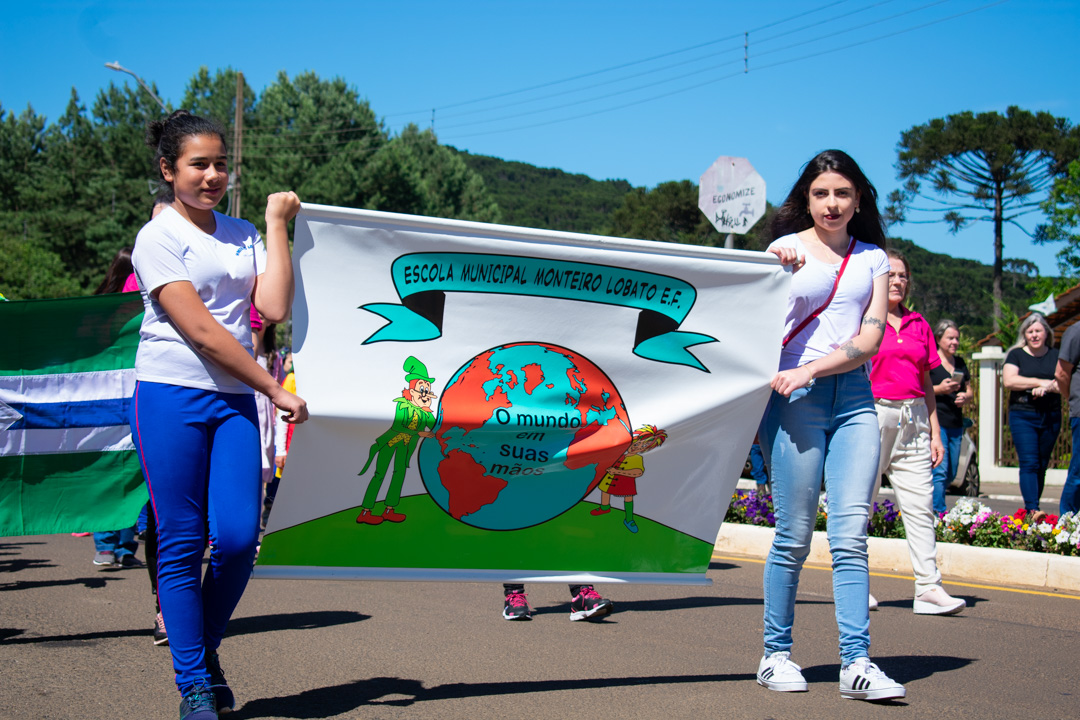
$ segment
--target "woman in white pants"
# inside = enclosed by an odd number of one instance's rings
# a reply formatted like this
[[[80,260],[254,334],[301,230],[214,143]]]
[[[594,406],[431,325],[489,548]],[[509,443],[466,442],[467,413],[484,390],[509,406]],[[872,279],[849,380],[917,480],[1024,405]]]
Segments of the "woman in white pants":
[[[904,307],[910,284],[910,268],[902,254],[891,249],[888,253],[890,262],[887,326],[880,350],[874,358],[870,378],[877,411],[881,442],[879,474],[889,476],[901,512],[915,578],[914,613],[919,614],[944,615],[957,613],[965,607],[966,601],[948,595],[940,585],[941,577],[936,564],[935,518],[932,507],[932,471],[944,458],[937,418],[934,390],[929,371],[940,364],[932,329],[921,315]],[[876,607],[876,601],[871,597],[871,608]]]

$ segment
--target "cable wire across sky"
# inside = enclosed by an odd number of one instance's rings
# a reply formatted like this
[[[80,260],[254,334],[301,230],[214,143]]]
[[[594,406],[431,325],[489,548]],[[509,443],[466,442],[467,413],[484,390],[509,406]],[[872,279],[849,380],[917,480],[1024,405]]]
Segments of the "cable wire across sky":
[[[521,131],[588,118],[667,98],[738,77],[881,41],[949,21],[1008,2],[997,0],[952,14],[932,18],[913,25],[893,29],[873,37],[837,45],[762,65],[755,62],[759,58],[776,56],[808,45],[829,43],[841,36],[876,26],[897,26],[904,17],[928,14],[933,9],[959,0],[934,0],[916,7],[820,33],[820,27],[838,25],[856,16],[892,4],[896,0],[880,0],[851,8],[851,0],[836,0],[793,15],[724,37],[562,78],[425,109],[384,115],[383,120],[419,115],[430,116],[442,142]],[[247,147],[256,152],[262,148],[275,151],[311,147],[324,148],[347,145],[357,140],[356,133],[370,132],[368,127],[344,128],[338,123],[305,126],[303,131],[289,133],[289,138],[327,134],[328,139],[296,143],[259,142],[279,135],[279,128],[250,127]],[[704,79],[662,92],[560,117],[539,119],[544,115],[572,108],[594,105],[716,72]],[[755,40],[753,34],[848,4],[841,14],[832,14],[802,25]],[[538,118],[537,122],[484,129],[479,127],[532,117]],[[634,72],[574,86],[584,80],[590,80],[631,68],[640,68]],[[499,101],[506,101],[449,114],[443,111]],[[690,53],[694,56],[650,67],[649,63],[657,63]],[[323,151],[302,157],[323,157],[334,153]],[[447,125],[439,122],[461,118],[474,118]],[[781,45],[769,47],[781,39],[790,41]],[[476,127],[476,132],[451,132]],[[550,91],[530,97],[520,97],[545,90]],[[612,88],[609,92],[594,93],[601,88]],[[589,92],[588,97],[569,98]]]

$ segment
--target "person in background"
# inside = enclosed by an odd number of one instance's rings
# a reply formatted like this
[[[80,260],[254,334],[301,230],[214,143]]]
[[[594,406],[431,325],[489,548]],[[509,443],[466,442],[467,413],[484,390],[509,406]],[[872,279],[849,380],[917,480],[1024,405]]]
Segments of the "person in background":
[[[889,477],[900,510],[915,578],[914,612],[918,614],[947,615],[961,612],[967,601],[949,596],[941,586],[941,576],[936,564],[935,518],[932,507],[932,471],[941,463],[943,456],[934,390],[930,374],[940,363],[930,326],[920,314],[904,307],[911,284],[911,270],[906,258],[899,251],[889,250],[889,262],[887,323],[881,347],[873,359],[870,380],[876,404],[881,450],[877,479],[883,475]],[[871,595],[870,606],[877,604]]]
[[[260,458],[262,470],[263,488],[272,481],[275,470],[274,460],[275,450],[276,412],[270,399],[262,393],[256,393],[255,398],[259,421],[260,443]],[[275,324],[265,324],[253,304],[250,310],[250,319],[252,330],[252,341],[256,362],[265,367],[270,374],[280,383],[278,372],[280,360],[275,350]]]
[[[751,469],[751,474],[757,486],[757,491],[761,494],[765,496],[771,495],[771,487],[769,481],[768,471],[761,448],[756,436],[755,440],[750,449],[749,458]]]
[[[1069,398],[1070,425],[1073,449],[1066,479],[1059,503],[1059,514],[1080,513],[1080,379],[1076,378],[1080,370],[1080,324],[1074,324],[1065,331],[1060,347],[1055,375],[1061,394]]]
[[[100,570],[114,570],[122,568],[142,567],[143,563],[135,555],[139,544],[136,538],[136,530],[134,526],[118,530],[100,531],[92,533],[95,550],[92,564]],[[106,273],[105,277],[93,294],[107,294],[121,292],[127,278],[132,272],[131,254],[133,250],[129,247],[122,247],[117,252]]]
[[[940,434],[944,455],[943,460],[933,469],[933,512],[939,516],[947,511],[946,490],[957,474],[964,430],[962,408],[971,399],[970,376],[966,363],[957,353],[959,345],[959,328],[953,320],[941,319],[934,328],[934,332],[940,364],[931,369],[929,379],[933,382]]]
[[[265,529],[281,480],[295,429],[295,425],[286,423],[283,414],[277,414],[274,438],[275,444],[275,455],[274,459],[275,471],[270,481],[265,488],[261,525]],[[284,374],[282,385],[288,392],[296,394],[296,384],[292,353],[287,351],[282,355],[281,370]]]
[[[886,232],[877,207],[877,192],[853,159],[841,150],[827,150],[811,159],[774,217],[771,234],[776,238],[769,248],[792,273],[779,370],[771,381],[772,393],[758,434],[771,476],[777,530],[764,569],[764,651],[757,673],[757,683],[773,691],[807,691],[807,682],[791,656],[796,598],[802,566],[809,553],[823,478],[826,490],[833,590],[841,660],[839,683],[841,697],[868,700],[903,698],[907,692],[869,659],[869,578],[867,558],[867,524],[878,464],[880,446],[875,406],[865,365],[882,342],[887,309],[889,264],[884,249]]]
[[[1027,518],[1037,520],[1045,515],[1040,508],[1040,499],[1044,488],[1046,471],[1061,426],[1061,398],[1056,378],[1058,351],[1054,347],[1054,338],[1051,328],[1040,313],[1032,313],[1020,324],[1017,340],[1007,353],[1002,370],[1003,385],[1009,391],[1008,410],[1008,421],[1019,462],[1019,482]]]
[[[586,620],[597,621],[613,612],[613,602],[599,595],[595,590],[593,585],[580,585],[570,584],[569,589],[571,596],[570,621]],[[503,584],[504,598],[503,619],[513,621],[531,620],[532,611],[527,602],[524,584],[507,583]]]
[[[301,205],[293,192],[275,193],[266,200],[266,243],[251,223],[214,212],[228,185],[227,151],[223,129],[215,123],[182,110],[147,125],[147,143],[155,152],[155,164],[170,204],[138,233],[133,262],[145,308],[136,358],[136,383],[130,418],[135,445],[150,493],[158,534],[158,596],[169,631],[169,643],[180,701],[180,720],[213,720],[235,706],[235,695],[226,682],[217,653],[229,619],[250,577],[258,538],[260,472],[258,421],[253,392],[262,392],[296,424],[308,418],[306,402],[285,390],[253,358],[249,314],[251,302],[271,322],[285,321],[295,292],[286,226]],[[210,562],[203,574],[203,555],[210,544]]]

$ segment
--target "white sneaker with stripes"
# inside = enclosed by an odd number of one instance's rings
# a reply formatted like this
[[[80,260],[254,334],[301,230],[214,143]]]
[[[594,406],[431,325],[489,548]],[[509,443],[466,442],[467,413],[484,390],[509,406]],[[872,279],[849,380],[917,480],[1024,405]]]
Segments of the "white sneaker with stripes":
[[[840,673],[839,686],[841,697],[850,699],[871,700],[897,699],[905,697],[906,691],[904,687],[887,676],[869,658],[863,657],[856,660],[842,669]]]
[[[801,667],[790,660],[790,653],[786,651],[779,651],[763,657],[760,662],[757,674],[757,683],[771,690],[785,692],[803,692],[808,689],[806,681],[801,673]]]

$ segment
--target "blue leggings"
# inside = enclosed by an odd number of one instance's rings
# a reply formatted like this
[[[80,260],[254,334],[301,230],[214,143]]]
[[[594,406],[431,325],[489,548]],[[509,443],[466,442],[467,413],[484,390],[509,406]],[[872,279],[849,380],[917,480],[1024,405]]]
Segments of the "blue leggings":
[[[199,679],[210,682],[205,663],[205,650],[216,650],[251,574],[259,530],[259,488],[261,473],[256,405],[252,395],[231,394],[150,382],[138,381],[132,402],[130,420],[133,436],[150,494],[158,535],[157,581],[159,602],[168,631],[177,687],[183,692]],[[205,575],[200,578],[202,561],[208,541],[213,545]]]

